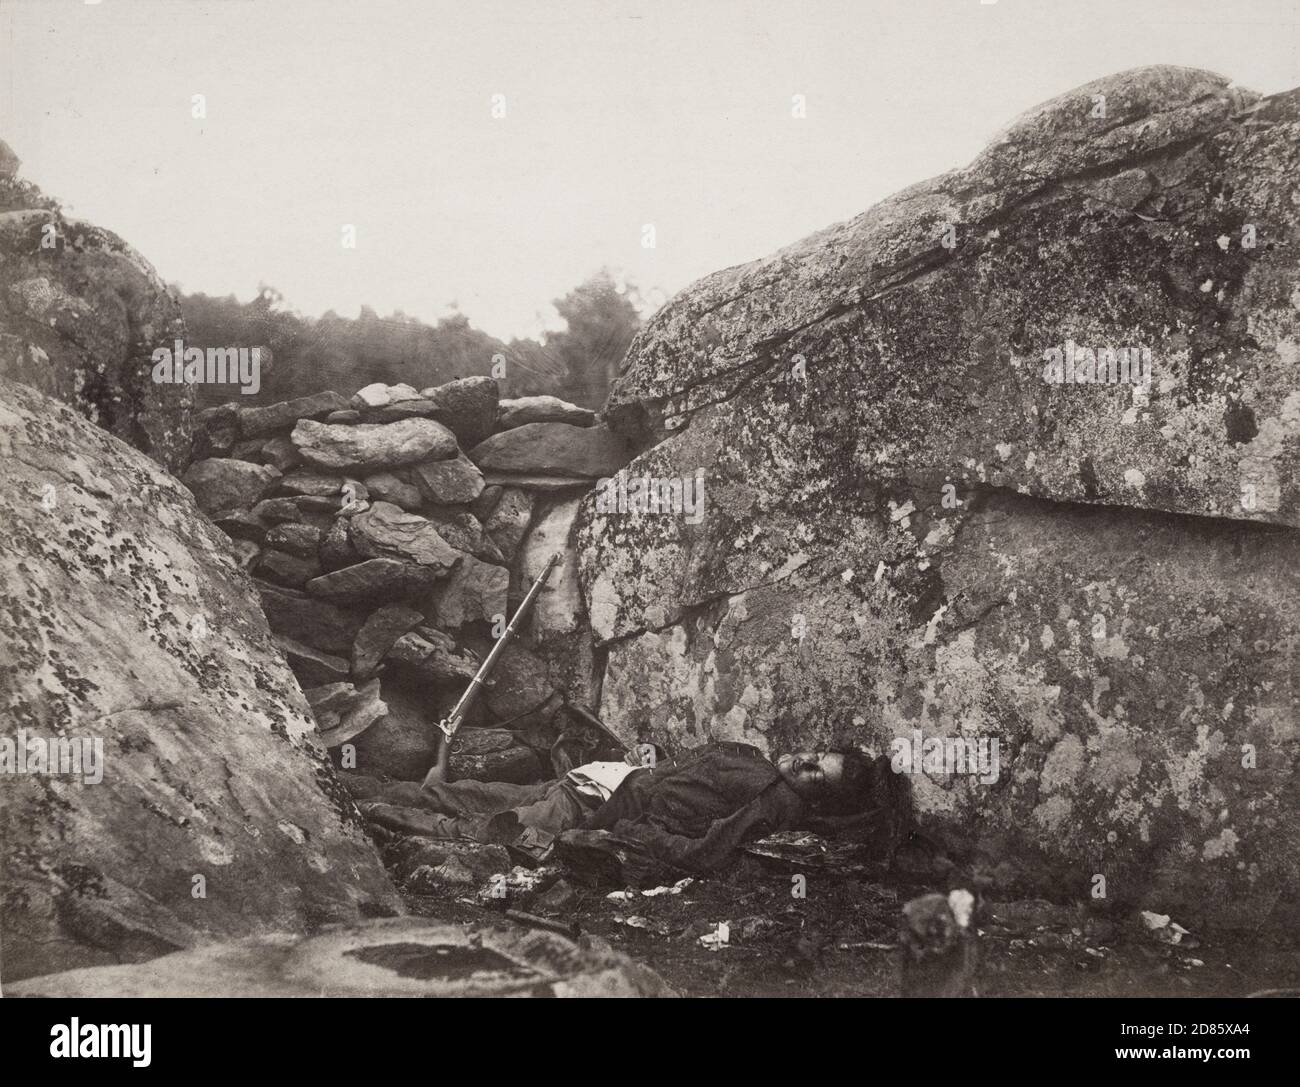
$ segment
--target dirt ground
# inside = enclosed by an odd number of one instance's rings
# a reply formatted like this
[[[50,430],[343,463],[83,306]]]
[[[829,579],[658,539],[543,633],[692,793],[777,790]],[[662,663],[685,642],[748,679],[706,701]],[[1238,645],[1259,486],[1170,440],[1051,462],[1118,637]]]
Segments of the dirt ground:
[[[794,898],[791,874],[747,855],[726,877],[692,881],[677,893],[644,894],[632,889],[611,900],[608,890],[574,885],[557,870],[543,869],[529,877],[519,868],[496,899],[488,886],[467,885],[406,897],[412,913],[456,922],[483,921],[510,908],[545,916],[591,934],[657,971],[679,994],[697,996],[890,996],[898,993],[899,962],[896,941],[901,905],[920,894],[949,888],[889,885],[859,876],[808,875],[805,898]],[[982,903],[976,916],[980,948],[979,994],[991,996],[1241,996],[1266,989],[1300,986],[1300,939],[1287,946],[1245,938],[1219,943],[1186,934],[1176,946],[1153,935],[1136,915],[1111,916],[1080,903],[1074,906],[1031,901]],[[729,923],[727,945],[711,950],[699,938],[717,931],[718,922]]]

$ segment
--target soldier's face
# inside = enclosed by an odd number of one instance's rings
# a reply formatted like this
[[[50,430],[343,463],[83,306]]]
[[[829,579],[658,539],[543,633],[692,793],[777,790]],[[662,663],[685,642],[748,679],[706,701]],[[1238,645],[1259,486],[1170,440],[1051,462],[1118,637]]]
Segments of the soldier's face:
[[[838,786],[843,777],[843,756],[837,753],[822,753],[811,751],[804,751],[780,756],[775,764],[784,780],[802,797],[809,800],[816,800],[824,797]]]

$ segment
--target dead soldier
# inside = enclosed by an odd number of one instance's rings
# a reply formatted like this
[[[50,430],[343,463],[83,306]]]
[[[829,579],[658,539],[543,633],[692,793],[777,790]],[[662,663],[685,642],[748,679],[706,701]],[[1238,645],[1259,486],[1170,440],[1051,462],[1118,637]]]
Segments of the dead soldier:
[[[716,741],[647,767],[614,762],[587,763],[552,781],[531,785],[471,781],[391,784],[361,806],[372,821],[403,833],[497,843],[539,861],[553,850],[570,865],[621,883],[640,883],[676,871],[707,875],[728,865],[744,844],[781,830],[842,831],[897,840],[909,808],[906,779],[892,773],[888,757],[872,759],[853,749],[787,754],[772,762],[750,744]]]

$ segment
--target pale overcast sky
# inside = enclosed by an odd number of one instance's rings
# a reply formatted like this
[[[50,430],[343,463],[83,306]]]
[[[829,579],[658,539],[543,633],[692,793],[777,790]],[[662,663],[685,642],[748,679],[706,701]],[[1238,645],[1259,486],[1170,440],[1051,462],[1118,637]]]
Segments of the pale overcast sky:
[[[78,215],[116,230],[185,289],[250,298],[260,280],[274,285],[303,313],[355,314],[362,303],[435,321],[454,300],[476,326],[503,337],[537,332],[552,300],[604,264],[621,270],[643,289],[673,293],[704,273],[749,260],[865,208],[895,190],[969,160],[1013,116],[1036,103],[1104,74],[1153,62],[1205,67],[1267,94],[1300,84],[1300,0],[845,0],[639,0],[0,0],[0,133],[24,162],[23,172]],[[341,246],[343,224],[357,227],[357,248]],[[206,95],[206,119],[191,116],[195,94]],[[493,95],[505,95],[505,117],[492,117]],[[656,248],[641,245],[645,224],[654,225]],[[791,116],[796,93],[806,99],[806,117]]]

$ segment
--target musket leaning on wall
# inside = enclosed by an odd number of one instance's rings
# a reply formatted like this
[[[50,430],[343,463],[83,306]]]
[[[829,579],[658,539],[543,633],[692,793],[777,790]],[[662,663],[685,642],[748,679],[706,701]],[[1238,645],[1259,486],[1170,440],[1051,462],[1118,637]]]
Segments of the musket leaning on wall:
[[[443,734],[437,760],[424,779],[424,785],[438,784],[446,780],[449,757],[454,736],[472,707],[499,657],[514,635],[517,625],[528,612],[551,572],[563,557],[557,552],[551,556],[544,569],[534,582],[499,639],[448,716],[438,723],[438,728]]]

